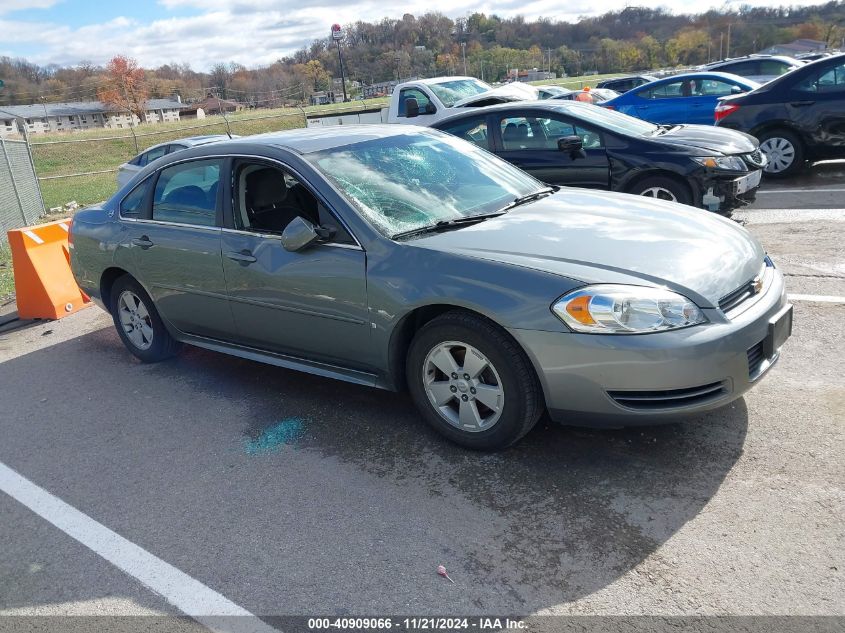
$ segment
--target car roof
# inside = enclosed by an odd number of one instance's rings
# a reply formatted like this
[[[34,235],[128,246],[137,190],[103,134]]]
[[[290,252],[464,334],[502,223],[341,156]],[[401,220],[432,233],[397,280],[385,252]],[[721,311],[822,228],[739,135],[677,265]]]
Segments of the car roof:
[[[557,100],[523,101],[518,101],[468,109],[464,112],[452,115],[434,123],[432,127],[438,128],[443,123],[488,113],[511,109],[543,109],[557,112],[568,113],[578,116],[589,116],[590,111],[582,109],[601,107],[588,103],[575,101]]]
[[[252,146],[259,145],[288,149],[300,154],[306,154],[365,141],[410,134],[435,133],[430,128],[412,125],[386,124],[358,124],[341,126],[304,128],[273,132],[226,140],[214,144],[215,148],[248,144]]]
[[[222,135],[206,135],[173,139],[153,145],[145,149],[142,153],[164,146],[174,144],[183,144],[188,147],[192,147],[218,141],[229,140],[229,136],[224,134]]]
[[[662,78],[653,83],[659,82],[663,83],[689,79],[706,79],[711,78],[728,80],[749,85],[753,84],[758,86],[758,83],[745,77],[731,73],[715,71],[695,71],[693,72],[683,73]],[[639,87],[634,90],[642,89],[649,84],[645,84]]]
[[[765,55],[754,54],[735,58],[731,58],[709,63],[704,65],[703,68],[718,67],[724,65],[754,60],[772,60],[782,62],[791,65],[801,65],[800,61],[790,57],[777,55]]]
[[[601,83],[606,83],[618,81],[622,81],[641,78],[646,78],[650,80],[656,79],[656,77],[652,75],[648,74],[636,74],[634,75],[628,75],[610,78],[602,80]]]

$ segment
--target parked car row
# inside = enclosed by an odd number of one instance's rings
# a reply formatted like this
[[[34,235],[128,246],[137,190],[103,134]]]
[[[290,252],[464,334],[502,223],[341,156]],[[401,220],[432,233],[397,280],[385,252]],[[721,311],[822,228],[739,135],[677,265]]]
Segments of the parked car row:
[[[743,134],[719,128],[658,126],[588,104],[546,101],[494,106],[438,123],[468,140],[430,128],[393,125],[345,126],[328,135],[323,129],[304,129],[209,143],[169,153],[146,165],[108,201],[77,213],[70,228],[70,263],[79,287],[111,314],[118,334],[129,351],[144,362],[157,362],[176,354],[183,343],[266,363],[382,389],[408,391],[424,419],[447,438],[472,449],[502,449],[520,440],[546,411],[553,421],[590,426],[656,424],[723,407],[757,384],[778,359],[793,324],[782,275],[758,241],[735,222],[660,198],[685,172],[696,188],[752,186],[757,142]],[[549,185],[500,158],[497,153],[549,181],[559,176],[558,160],[570,161],[591,185],[609,188],[631,169],[664,169],[676,175],[650,176],[637,186],[655,189],[651,198]]]
[[[711,124],[748,133],[760,139],[762,151],[768,158],[764,173],[774,177],[785,177],[800,171],[808,161],[845,158],[845,54],[827,54],[807,63],[789,58],[754,56],[707,65],[696,72],[672,76],[640,85],[607,102],[603,106],[659,124],[690,123]],[[709,71],[717,69],[734,73]],[[754,79],[766,81],[760,85]]]

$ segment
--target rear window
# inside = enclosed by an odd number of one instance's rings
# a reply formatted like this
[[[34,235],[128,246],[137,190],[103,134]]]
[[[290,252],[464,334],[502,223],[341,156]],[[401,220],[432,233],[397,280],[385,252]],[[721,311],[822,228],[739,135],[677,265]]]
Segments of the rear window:
[[[149,182],[149,178],[133,189],[128,195],[124,197],[120,204],[120,217],[125,218],[133,219],[140,217],[142,212],[142,206],[145,199]]]

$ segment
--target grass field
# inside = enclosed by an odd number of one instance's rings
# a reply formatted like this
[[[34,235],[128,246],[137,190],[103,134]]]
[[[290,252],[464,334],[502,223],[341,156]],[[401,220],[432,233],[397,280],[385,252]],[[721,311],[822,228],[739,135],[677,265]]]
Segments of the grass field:
[[[116,169],[121,164],[152,145],[189,136],[226,133],[227,123],[218,115],[201,120],[183,120],[179,122],[151,125],[140,125],[135,128],[138,152],[130,129],[92,129],[70,134],[66,133],[43,134],[31,138],[33,158],[40,181],[46,209],[76,201],[82,206],[106,199],[116,191],[116,172],[81,175],[67,175]],[[241,112],[228,115],[230,133],[243,136],[302,127],[304,123],[303,111],[295,108]],[[346,104],[343,109],[382,106],[387,100],[378,99]],[[338,105],[307,107],[305,113],[329,112],[343,108]]]

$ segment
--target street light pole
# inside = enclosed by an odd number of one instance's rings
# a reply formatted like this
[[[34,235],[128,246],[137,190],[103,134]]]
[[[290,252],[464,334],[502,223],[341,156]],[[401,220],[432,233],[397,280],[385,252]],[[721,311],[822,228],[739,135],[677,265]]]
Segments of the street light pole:
[[[343,102],[347,103],[347,95],[346,91],[344,69],[340,45],[340,41],[343,36],[343,32],[339,24],[334,24],[331,28],[331,33],[337,47],[339,62],[343,95]]]

